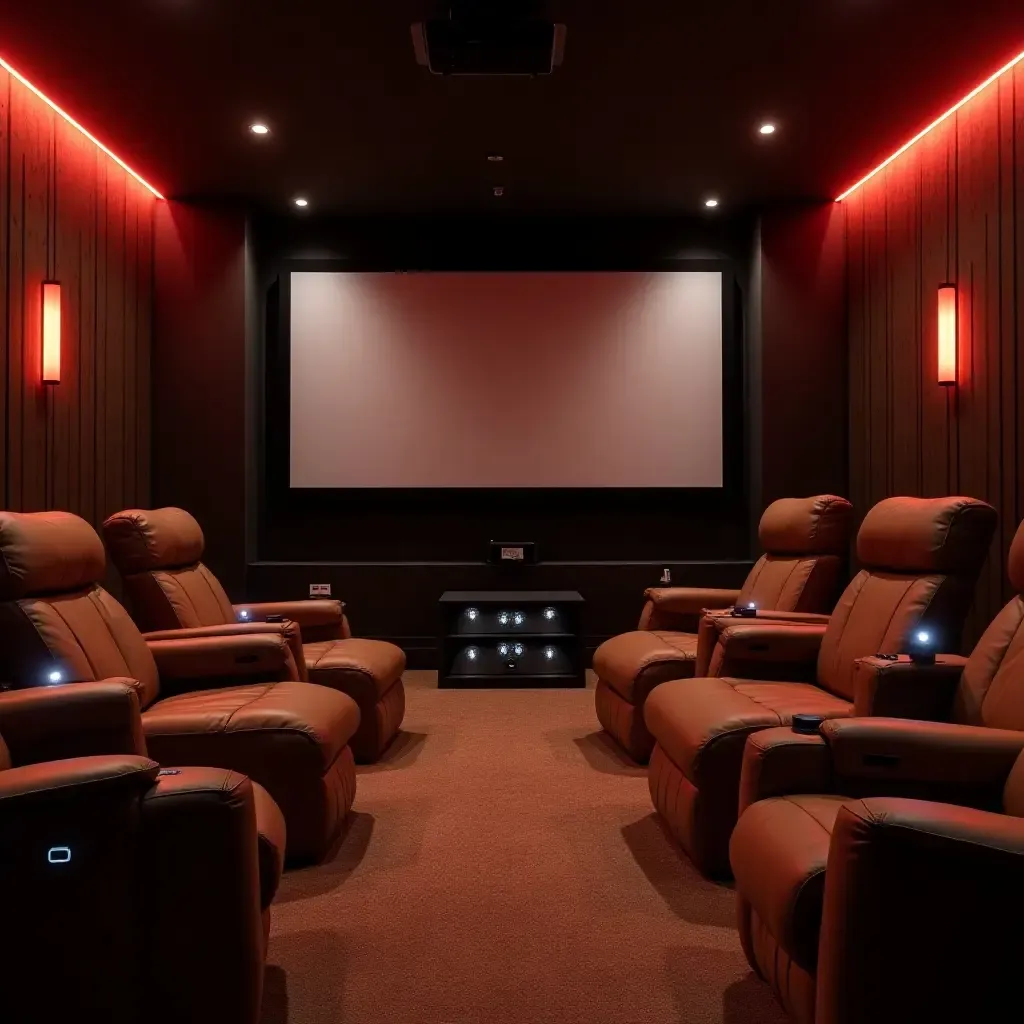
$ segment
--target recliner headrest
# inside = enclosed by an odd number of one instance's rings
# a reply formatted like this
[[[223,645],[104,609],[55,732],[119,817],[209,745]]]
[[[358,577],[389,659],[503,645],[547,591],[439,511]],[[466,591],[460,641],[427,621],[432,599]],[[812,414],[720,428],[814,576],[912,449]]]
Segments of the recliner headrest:
[[[204,548],[204,536],[197,520],[182,508],[166,507],[152,510],[130,509],[111,516],[103,524],[104,535],[111,559],[121,574],[130,575],[146,571],[176,568],[194,564],[201,559]]]
[[[17,513],[0,511],[0,600],[9,601],[35,595],[69,592],[82,589],[101,580],[105,572],[105,555],[102,542],[93,527],[82,518],[66,512]]]
[[[819,495],[814,497],[779,499],[767,507],[760,520],[758,535],[762,548],[767,552],[776,555],[845,554],[848,549],[853,513],[852,505],[844,498],[833,495]]]
[[[1024,521],[1018,527],[1010,547],[1008,557],[1008,576],[1015,591],[1020,594],[1024,594]]]
[[[913,497],[892,497],[879,502],[865,516],[857,536],[857,557],[864,567],[903,573],[977,574],[987,555],[997,523],[997,512],[984,501],[966,497],[947,497],[926,499]]]

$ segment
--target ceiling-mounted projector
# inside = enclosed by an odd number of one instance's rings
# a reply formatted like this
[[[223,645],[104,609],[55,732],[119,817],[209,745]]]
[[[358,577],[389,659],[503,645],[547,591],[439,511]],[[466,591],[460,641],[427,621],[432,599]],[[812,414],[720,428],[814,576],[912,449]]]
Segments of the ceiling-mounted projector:
[[[414,23],[411,27],[414,51],[418,62],[436,75],[547,75],[562,62],[566,27],[537,14],[537,4],[496,0],[464,0],[452,4],[447,15]]]

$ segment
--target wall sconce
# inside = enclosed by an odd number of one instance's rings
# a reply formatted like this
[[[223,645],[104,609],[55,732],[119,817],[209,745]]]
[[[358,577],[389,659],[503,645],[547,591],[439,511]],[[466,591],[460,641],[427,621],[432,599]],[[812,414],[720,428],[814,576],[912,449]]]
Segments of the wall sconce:
[[[957,385],[957,294],[956,285],[945,284],[938,287],[938,329],[937,352],[937,380],[940,385]]]
[[[56,282],[44,282],[42,287],[43,303],[42,336],[42,379],[45,384],[60,384],[61,374],[61,285]]]

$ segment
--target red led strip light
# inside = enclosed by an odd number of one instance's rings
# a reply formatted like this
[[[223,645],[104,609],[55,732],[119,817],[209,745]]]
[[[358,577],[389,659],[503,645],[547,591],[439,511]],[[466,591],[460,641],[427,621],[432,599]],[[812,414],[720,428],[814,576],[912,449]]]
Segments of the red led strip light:
[[[68,123],[88,139],[134,178],[158,199],[164,199],[163,195],[151,185],[101,142],[22,75],[0,56],[0,66],[45,103]]]
[[[1023,51],[1005,65],[981,83],[944,113],[892,154],[869,173],[840,195],[834,200],[839,203],[876,175],[930,132],[995,81],[1013,68],[1024,59]]]

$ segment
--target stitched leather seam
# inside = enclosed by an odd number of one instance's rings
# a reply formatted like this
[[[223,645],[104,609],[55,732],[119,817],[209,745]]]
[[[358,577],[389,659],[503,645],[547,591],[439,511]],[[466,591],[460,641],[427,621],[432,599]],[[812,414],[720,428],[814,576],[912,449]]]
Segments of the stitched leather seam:
[[[939,839],[974,849],[993,850],[1013,856],[1024,858],[1024,851],[1006,849],[1002,846],[995,846],[990,843],[984,843],[962,837],[952,836],[945,833],[902,823],[895,823],[882,820],[872,815],[868,818],[858,815],[863,820],[877,827],[895,832],[903,831],[916,835]],[[1015,817],[1004,813],[1000,816],[1011,818]]]
[[[208,570],[206,568],[202,563],[196,563],[197,567],[201,567],[201,569],[206,571],[200,571],[199,573],[207,587],[213,600],[215,605],[219,605],[218,599],[207,577]]]
[[[136,767],[99,778],[72,780],[42,789],[35,788],[23,793],[6,795],[4,800],[14,800],[34,796],[38,797],[105,783],[110,784],[115,782],[151,772],[156,764],[143,767]],[[9,770],[17,770],[16,767]]]
[[[88,651],[74,628],[65,616],[55,604],[50,604],[49,606],[61,620],[77,642],[79,647],[89,666],[92,675],[95,680],[98,674],[96,668],[89,655]],[[89,599],[95,603],[94,596],[95,592],[95,588],[89,595]],[[125,676],[130,678],[130,674],[126,671]],[[103,618],[102,613],[99,617]]]
[[[903,593],[893,610],[887,623],[883,634],[883,638],[887,635],[894,619],[899,609],[913,585],[918,581],[918,577],[907,583]]]
[[[742,589],[747,589],[748,585],[752,589],[756,588],[756,583],[763,571],[766,563],[762,555],[751,571],[752,579],[749,575]]]
[[[789,915],[790,917],[806,887],[815,879],[826,872],[826,867],[822,866],[808,874],[796,889],[789,904]],[[797,808],[818,825],[831,842],[831,833],[819,820],[804,807],[787,798],[783,798],[792,806]]]
[[[785,591],[798,567],[807,559],[804,558],[801,558],[794,560],[790,570],[779,591],[779,599]],[[798,597],[796,603],[798,603],[799,599]]]
[[[698,747],[693,759],[693,766],[695,773],[699,767],[702,755],[706,753],[719,741],[744,733],[748,736],[757,731],[775,726],[758,724],[753,726],[747,726],[714,735]],[[783,724],[781,717],[777,712],[751,700],[757,707],[762,708],[767,712],[774,714],[777,720],[776,726]]]
[[[48,645],[45,641],[37,625],[29,615],[23,606],[22,599],[18,599],[15,603],[19,611],[24,617],[30,626],[35,632],[44,650],[53,658],[53,654]]]

